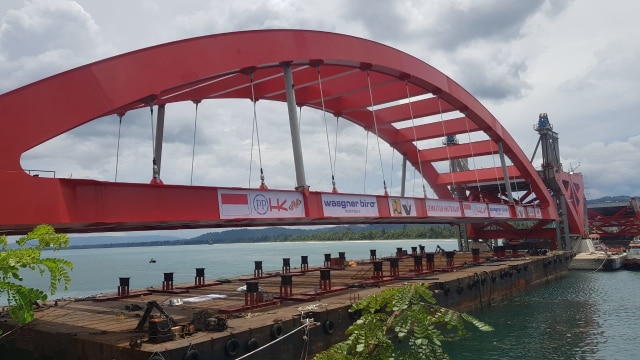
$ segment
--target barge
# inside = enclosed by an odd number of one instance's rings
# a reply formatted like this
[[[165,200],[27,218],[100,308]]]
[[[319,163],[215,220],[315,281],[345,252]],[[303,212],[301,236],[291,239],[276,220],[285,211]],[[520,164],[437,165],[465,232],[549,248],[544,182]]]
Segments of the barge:
[[[253,274],[222,282],[204,279],[204,269],[196,269],[195,283],[174,285],[170,273],[165,273],[161,286],[138,290],[129,290],[127,278],[121,278],[115,293],[80,301],[60,300],[47,304],[36,310],[36,320],[17,329],[5,312],[0,325],[3,332],[11,331],[0,351],[9,354],[24,351],[34,355],[34,359],[140,360],[225,359],[288,359],[317,353],[346,338],[345,331],[357,318],[357,314],[348,312],[351,304],[383,289],[415,282],[428,283],[439,305],[465,312],[476,311],[553,281],[565,275],[574,253],[555,251],[538,256],[526,256],[514,253],[508,255],[499,246],[491,253],[475,249],[471,252],[424,253],[422,245],[419,252],[414,246],[409,253],[399,248],[395,257],[378,259],[372,249],[370,259],[354,262],[347,262],[343,252],[335,259],[326,254],[324,266],[315,268],[307,266],[302,256],[300,267],[290,268],[290,259],[283,259],[282,271],[264,274],[258,261]]]

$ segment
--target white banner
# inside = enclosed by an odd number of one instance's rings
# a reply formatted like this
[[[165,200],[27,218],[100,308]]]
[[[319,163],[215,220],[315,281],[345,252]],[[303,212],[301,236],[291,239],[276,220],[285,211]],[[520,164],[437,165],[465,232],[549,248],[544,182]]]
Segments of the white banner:
[[[269,191],[245,190],[226,190],[220,189],[218,192],[218,199],[220,215],[220,219],[249,218],[296,218],[305,216],[302,194],[297,192]]]
[[[520,218],[526,218],[525,208],[522,206],[517,205],[515,206],[517,217]]]
[[[510,216],[510,210],[508,205],[498,204],[488,204],[490,217],[495,218],[509,218]]]
[[[532,207],[527,207],[526,209],[527,213],[527,217],[530,218],[535,218],[535,209]]]
[[[461,217],[462,215],[459,201],[453,201],[430,199],[425,200],[427,216],[440,217]]]
[[[411,198],[396,198],[390,197],[388,201],[389,201],[390,212],[392,217],[416,216],[415,200]]]
[[[379,213],[375,196],[357,195],[326,194],[322,194],[322,203],[324,215],[328,217],[375,217],[379,216]]]
[[[541,209],[537,207],[535,209],[535,217],[539,219],[542,218]]]
[[[463,202],[463,212],[465,217],[489,217],[488,211],[487,204],[483,203],[467,202]]]

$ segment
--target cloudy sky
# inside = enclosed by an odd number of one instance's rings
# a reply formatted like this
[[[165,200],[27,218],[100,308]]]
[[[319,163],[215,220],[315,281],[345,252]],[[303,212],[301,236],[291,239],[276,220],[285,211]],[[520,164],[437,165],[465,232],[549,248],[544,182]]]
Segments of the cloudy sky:
[[[122,53],[162,43],[203,35],[251,29],[286,28],[323,30],[362,37],[391,46],[422,59],[454,79],[481,101],[499,120],[530,157],[538,137],[532,128],[540,112],[546,112],[559,135],[564,169],[575,168],[585,175],[587,199],[610,195],[639,195],[640,181],[637,171],[640,160],[640,68],[637,64],[640,59],[640,2],[619,0],[534,0],[522,1],[500,0],[415,1],[335,0],[311,1],[279,0],[261,1],[77,0],[1,0],[0,5],[0,94],[68,69]],[[218,186],[257,186],[257,149],[251,150],[251,124],[253,110],[250,102],[238,100],[219,105],[203,103],[199,107],[193,176],[191,170],[195,113],[193,103],[167,106],[162,178],[167,183]],[[56,176],[115,180],[118,118],[110,117],[95,121],[27,152],[21,160],[24,168],[56,170]],[[370,137],[368,147],[364,130],[340,123],[337,147],[335,146],[335,119],[329,122],[329,148],[337,149],[336,174],[339,189],[344,192],[380,193],[382,172],[393,194],[399,190],[400,160],[382,144],[383,166],[379,165],[376,141]],[[283,104],[258,104],[257,110],[263,166],[269,187],[291,189],[295,184],[288,131],[269,126],[277,116],[287,116]],[[151,138],[148,112],[138,111],[124,117],[118,155],[118,181],[148,182],[151,175]],[[301,123],[307,178],[312,190],[330,190],[330,163],[323,116],[317,112],[303,110]],[[408,196],[421,189],[409,185]]]

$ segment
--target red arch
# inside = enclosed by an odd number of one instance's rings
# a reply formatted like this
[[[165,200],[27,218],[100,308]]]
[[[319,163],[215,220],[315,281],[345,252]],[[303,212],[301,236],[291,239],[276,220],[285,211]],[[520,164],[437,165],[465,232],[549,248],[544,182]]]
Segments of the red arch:
[[[75,221],[69,213],[70,201],[67,181],[59,179],[33,179],[25,174],[20,165],[20,154],[46,141],[94,119],[146,106],[152,101],[157,105],[181,101],[223,98],[252,98],[247,73],[253,73],[257,98],[278,101],[285,101],[281,64],[288,61],[293,69],[298,106],[321,107],[317,68],[321,70],[325,109],[372,131],[377,124],[378,135],[405,156],[417,169],[420,156],[424,177],[440,198],[452,198],[447,186],[452,183],[463,184],[495,180],[498,168],[452,173],[439,173],[432,163],[455,158],[465,158],[496,153],[498,141],[513,164],[508,170],[511,177],[525,180],[545,219],[557,219],[557,213],[546,187],[516,142],[488,110],[456,82],[421,60],[393,48],[368,40],[334,33],[300,30],[265,30],[229,33],[193,38],[143,49],[103,60],[67,71],[0,95],[1,132],[0,177],[5,200],[1,216],[13,224],[20,220],[12,209],[31,211],[24,203],[45,198],[51,200],[42,212],[54,211],[62,214],[60,221]],[[482,131],[490,139],[450,148],[421,149],[419,157],[414,140],[437,138],[464,133],[468,131]],[[457,111],[464,115],[454,119],[417,126],[413,128],[399,128],[393,125],[414,117],[432,116]],[[375,105],[398,103],[375,110],[376,125],[371,109],[367,73],[370,77]],[[412,96],[438,95],[413,101],[410,109],[407,103],[407,85]]]

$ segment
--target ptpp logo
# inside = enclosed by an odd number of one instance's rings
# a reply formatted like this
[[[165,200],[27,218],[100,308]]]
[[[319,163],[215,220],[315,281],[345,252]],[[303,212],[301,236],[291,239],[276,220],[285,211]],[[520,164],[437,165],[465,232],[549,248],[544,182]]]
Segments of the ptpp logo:
[[[269,201],[264,195],[260,194],[254,196],[252,201],[253,209],[260,215],[264,215],[268,212],[270,207],[269,205]]]

